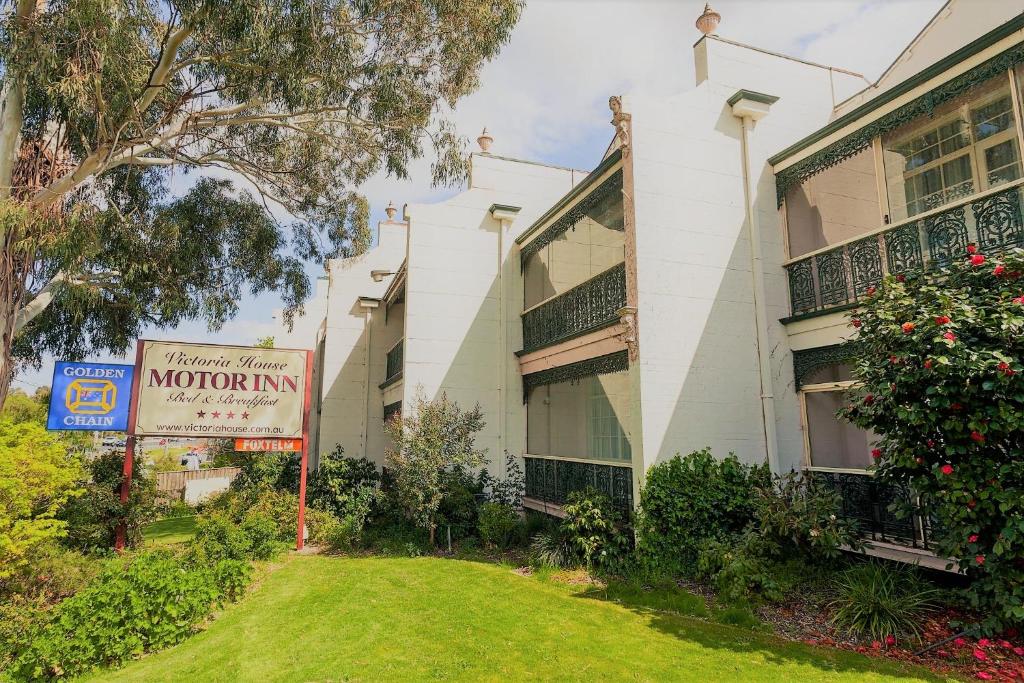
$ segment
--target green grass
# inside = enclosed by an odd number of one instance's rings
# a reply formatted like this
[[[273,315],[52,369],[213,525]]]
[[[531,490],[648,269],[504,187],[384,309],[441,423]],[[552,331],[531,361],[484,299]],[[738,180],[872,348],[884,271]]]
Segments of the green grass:
[[[143,537],[146,544],[151,546],[181,543],[188,541],[196,534],[196,518],[192,516],[179,517],[162,519],[151,523],[143,527]]]
[[[291,555],[239,604],[230,607],[202,633],[172,649],[146,657],[120,671],[97,673],[96,681],[225,681],[456,680],[479,681],[519,680],[598,681],[939,681],[925,671],[849,652],[831,651],[783,641],[751,631],[653,609],[621,591],[615,603],[591,586],[569,586],[538,577],[524,577],[498,565],[432,558],[343,558]],[[695,602],[678,600],[680,608],[698,610]]]

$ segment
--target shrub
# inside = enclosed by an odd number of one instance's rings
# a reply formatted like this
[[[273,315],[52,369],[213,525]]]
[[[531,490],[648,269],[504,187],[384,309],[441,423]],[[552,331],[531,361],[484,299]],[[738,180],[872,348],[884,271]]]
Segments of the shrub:
[[[678,456],[649,468],[641,495],[637,527],[638,551],[650,565],[662,567],[666,572],[689,574],[695,570],[699,550],[711,539],[723,539],[744,529],[754,515],[754,489],[770,482],[768,466],[751,466],[741,463],[733,454],[722,460],[715,459],[708,448],[682,457]]]
[[[874,294],[861,301],[858,337],[854,346],[854,376],[860,383],[841,415],[881,436],[876,453],[878,480],[906,487],[921,497],[942,533],[933,534],[937,555],[955,559],[971,581],[966,598],[984,617],[981,627],[989,632],[1024,623],[1024,537],[1020,502],[1024,497],[1024,468],[1019,464],[1024,427],[1024,252],[1015,249],[1000,259],[965,253],[944,269],[887,278]]]
[[[831,620],[836,626],[856,636],[882,641],[888,636],[920,636],[922,617],[934,608],[938,592],[923,582],[913,570],[875,561],[858,564],[842,573],[835,583],[838,596],[831,606],[835,611]]]
[[[487,502],[480,506],[478,528],[481,540],[485,543],[504,549],[512,545],[515,541],[521,526],[519,515],[513,508],[507,505],[495,502]]]
[[[291,452],[254,452],[245,454],[238,463],[241,471],[231,484],[231,489],[238,491],[245,491],[255,489],[271,489],[297,493],[301,459]]]
[[[561,568],[569,565],[571,552],[567,536],[559,527],[554,527],[537,533],[532,538],[530,547],[531,563],[539,567]]]
[[[122,504],[120,497],[123,478],[124,454],[117,451],[108,451],[87,464],[88,481],[83,484],[84,492],[66,503],[59,513],[60,518],[66,522],[68,531],[65,543],[76,549],[94,551],[113,547],[118,526],[124,522],[126,529],[126,543],[128,547],[136,547],[142,543],[142,527],[156,516],[156,498],[155,481],[144,472],[141,458],[134,459],[128,501]]]
[[[17,425],[0,421],[0,582],[23,566],[34,550],[66,535],[66,521],[55,518],[61,506],[81,492],[79,487],[82,471],[80,459],[68,451],[66,445],[39,425],[32,422],[23,422]]]
[[[438,526],[450,529],[453,539],[461,539],[477,534],[478,528],[479,508],[484,497],[485,475],[475,478],[459,465],[443,472],[440,478],[442,490],[441,503],[437,513]]]
[[[393,478],[395,496],[409,520],[429,532],[431,545],[434,544],[439,512],[446,493],[446,483],[455,468],[471,468],[483,465],[486,453],[476,448],[475,438],[485,425],[479,404],[469,411],[462,410],[443,393],[440,398],[428,402],[422,395],[418,396],[408,415],[404,414],[388,421],[385,429],[395,446],[387,452],[388,467]]]
[[[19,652],[11,668],[15,677],[23,681],[78,675],[101,665],[114,666],[147,652],[174,645],[189,635],[222,597],[221,586],[236,584],[239,565],[218,564],[211,566],[189,565],[168,550],[145,553],[110,564],[91,585],[56,606],[43,624],[36,625],[27,639],[28,646]]]
[[[710,539],[698,557],[697,569],[699,577],[711,582],[715,589],[717,597],[727,603],[742,604],[761,598],[775,603],[784,599],[786,592],[776,579],[776,569],[772,559],[774,552],[766,547],[766,543],[752,527],[747,530],[730,540]]]
[[[316,471],[310,476],[307,499],[308,504],[333,512],[337,516],[342,517],[349,513],[356,497],[360,495],[361,488],[379,488],[380,477],[375,464],[365,458],[345,458],[343,449],[339,444],[332,452],[322,455]]]
[[[348,512],[339,518],[331,514],[329,519],[324,519],[321,528],[317,530],[318,541],[331,550],[340,551],[350,549],[360,544],[369,516],[379,496],[379,489],[363,486],[347,504]]]
[[[572,559],[583,563],[588,569],[595,568],[608,569],[621,559],[628,547],[628,539],[619,529],[619,516],[608,497],[591,489],[570,493],[564,506],[565,516],[561,527],[567,539],[567,545]]]
[[[490,488],[489,500],[490,500],[518,511],[522,509],[522,499],[525,492],[525,476],[517,458],[506,451],[505,456],[505,473],[502,479],[496,479],[484,474],[485,482]]]
[[[305,523],[309,533],[308,540],[309,543],[316,546],[325,546],[327,534],[329,527],[339,522],[338,519],[333,513],[313,507],[307,507],[305,514]]]
[[[197,552],[213,561],[224,560],[244,560],[249,558],[252,550],[252,541],[244,529],[223,513],[215,512],[210,514],[200,516],[197,520],[196,527],[196,533],[191,544]]]
[[[279,531],[277,522],[267,515],[259,512],[251,511],[245,515],[239,528],[240,532],[248,539],[248,557],[255,560],[266,560],[273,556],[279,547],[278,539]],[[240,561],[243,558],[231,558]]]

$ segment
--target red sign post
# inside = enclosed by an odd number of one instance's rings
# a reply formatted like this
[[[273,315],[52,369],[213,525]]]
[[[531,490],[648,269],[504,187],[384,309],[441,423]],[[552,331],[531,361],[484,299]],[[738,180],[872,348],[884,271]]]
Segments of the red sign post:
[[[224,354],[202,363],[200,358],[190,359],[189,369],[180,370],[150,369],[150,393],[165,392],[154,399],[146,399],[152,420],[154,404],[163,412],[165,406],[181,412],[182,404],[196,408],[194,415],[197,420],[220,418],[223,412],[227,419],[249,420],[251,414],[243,408],[217,409],[218,400],[233,406],[240,403],[238,392],[262,392],[294,387],[297,377],[276,376],[257,371],[249,375],[235,370],[270,367],[283,368],[281,361],[262,364],[254,357],[260,353],[284,355],[304,354],[304,379],[300,438],[252,438],[253,433],[280,433],[282,437],[296,436],[298,425],[294,421],[291,429],[280,429],[272,425],[281,424],[274,420],[251,428],[242,426],[238,428],[205,422],[197,427],[180,422],[163,426],[156,419],[157,427],[139,425],[140,384],[143,380],[145,340],[138,341],[128,425],[120,500],[125,505],[129,500],[136,440],[139,432],[146,436],[181,436],[201,427],[206,437],[218,434],[225,438],[236,437],[236,450],[257,450],[255,444],[275,442],[268,448],[258,450],[301,451],[296,550],[301,550],[304,545],[305,497],[308,461],[313,352],[305,350],[149,342],[158,345],[208,349],[212,346],[224,350]],[[126,527],[123,521],[116,530],[115,549],[123,550],[126,540]],[[240,350],[254,354],[243,356],[238,367],[232,368],[232,359],[225,357]],[[209,392],[227,389],[230,383],[231,397],[219,399]],[[182,358],[186,353],[179,351],[167,355],[176,359]],[[214,370],[192,370],[191,366],[205,366]],[[258,406],[276,405],[276,402],[251,403]],[[195,390],[188,397],[182,388]]]

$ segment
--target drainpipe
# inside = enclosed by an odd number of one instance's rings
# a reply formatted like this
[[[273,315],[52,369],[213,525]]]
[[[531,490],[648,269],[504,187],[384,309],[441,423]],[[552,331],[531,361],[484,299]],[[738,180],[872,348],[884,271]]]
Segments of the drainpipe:
[[[746,216],[750,248],[756,331],[756,343],[759,366],[760,394],[763,430],[768,464],[773,473],[780,473],[773,389],[771,373],[762,248],[761,231],[754,203],[756,195],[756,180],[751,172],[749,139],[756,122],[768,114],[770,107],[779,98],[741,89],[726,101],[732,108],[732,114],[742,120],[741,148]]]
[[[372,348],[371,342],[372,332],[372,311],[379,307],[380,299],[368,297],[359,297],[359,307],[365,311],[364,323],[365,338],[364,347],[364,354],[366,369],[364,383],[365,404],[362,425],[362,457],[369,459],[368,450],[368,431],[370,400],[371,358]]]
[[[505,470],[505,451],[507,447],[506,404],[507,394],[505,385],[507,381],[507,324],[505,291],[503,277],[505,257],[504,248],[504,235],[520,211],[520,207],[496,204],[492,204],[489,210],[490,214],[499,224],[498,229],[497,274],[496,281],[498,293],[498,318],[497,347],[499,355],[498,364],[496,362],[498,411],[498,451],[503,475],[508,474]]]

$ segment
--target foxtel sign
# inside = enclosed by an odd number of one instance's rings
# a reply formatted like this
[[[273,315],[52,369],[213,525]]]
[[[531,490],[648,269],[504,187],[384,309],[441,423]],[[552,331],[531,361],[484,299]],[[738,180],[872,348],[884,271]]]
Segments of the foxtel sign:
[[[180,436],[226,438],[301,438],[303,434],[303,415],[307,378],[307,351],[152,341],[141,341],[136,365],[137,403],[134,435],[140,436]]]

